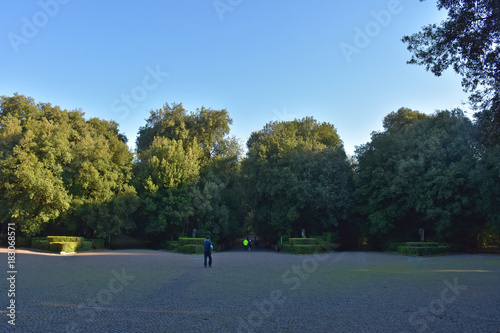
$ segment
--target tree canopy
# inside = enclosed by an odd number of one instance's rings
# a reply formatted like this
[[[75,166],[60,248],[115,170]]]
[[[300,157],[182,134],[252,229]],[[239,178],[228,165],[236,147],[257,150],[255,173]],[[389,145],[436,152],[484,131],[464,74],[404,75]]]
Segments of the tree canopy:
[[[101,236],[119,232],[123,229],[133,227],[133,223],[128,217],[136,199],[135,190],[129,183],[132,176],[132,155],[118,131],[117,123],[94,118],[86,121],[81,111],[66,111],[47,103],[36,104],[34,100],[21,95],[16,94],[12,97],[2,96],[0,102],[0,195],[2,209],[1,216],[2,222],[13,221],[18,223],[21,231],[29,235],[37,234],[47,226],[53,229],[59,227],[67,232],[78,231],[87,235]],[[126,200],[126,204],[118,204]]]
[[[357,196],[361,213],[367,218],[369,233],[381,243],[398,240],[416,239],[418,229],[423,227],[431,238],[454,243],[474,243],[474,239],[484,221],[476,208],[480,198],[477,184],[471,176],[476,169],[478,160],[474,147],[474,128],[470,120],[459,110],[439,112],[431,116],[419,116],[400,127],[391,126],[381,133],[373,132],[371,141],[357,149],[358,163],[355,178]],[[390,114],[384,121],[388,121],[394,114]],[[415,116],[418,112],[410,111]]]
[[[423,65],[438,77],[449,67],[462,76],[462,85],[465,91],[472,93],[470,100],[475,108],[481,112],[476,115],[482,130],[484,142],[500,142],[500,47],[500,5],[498,0],[437,0],[439,10],[444,9],[448,11],[448,18],[439,24],[431,24],[423,27],[421,31],[410,36],[404,36],[402,40],[407,44],[412,57],[407,63]]]
[[[310,117],[299,120],[269,123],[260,131],[252,133],[247,145],[249,150],[242,169],[245,179],[245,189],[253,214],[253,225],[259,233],[267,235],[272,239],[276,239],[280,235],[292,234],[299,235],[302,228],[306,228],[307,232],[321,234],[322,230],[335,231],[339,221],[346,218],[351,202],[351,171],[340,139],[333,125],[326,123],[320,123]]]

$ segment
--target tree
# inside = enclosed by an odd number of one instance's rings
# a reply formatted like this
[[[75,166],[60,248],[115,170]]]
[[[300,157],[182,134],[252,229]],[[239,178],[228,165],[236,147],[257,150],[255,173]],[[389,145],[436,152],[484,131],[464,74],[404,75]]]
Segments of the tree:
[[[480,198],[477,185],[472,176],[476,170],[478,161],[476,152],[474,127],[468,118],[459,110],[439,112],[432,116],[414,120],[400,128],[389,127],[385,132],[372,134],[372,141],[357,149],[358,166],[355,177],[356,189],[360,212],[367,218],[369,234],[381,245],[391,241],[405,241],[417,239],[417,229],[424,228],[428,237],[441,241],[474,245],[475,237],[485,222],[477,208]]]
[[[334,231],[339,219],[345,218],[350,199],[350,186],[342,186],[349,183],[349,174],[353,172],[347,166],[346,156],[339,137],[333,125],[326,123],[319,123],[312,118],[308,117],[303,119],[286,122],[273,122],[266,124],[262,130],[253,133],[247,143],[248,153],[242,167],[245,189],[252,211],[254,226],[259,234],[275,241],[279,235],[290,234],[298,236],[302,227],[313,233]]]
[[[134,188],[129,184],[132,168],[132,155],[124,142],[124,137],[118,133],[117,123],[96,119],[85,120],[81,111],[68,111],[52,106],[48,103],[36,103],[33,99],[16,94],[11,97],[2,96],[0,106],[0,184],[1,216],[2,222],[17,222],[21,231],[27,235],[33,235],[41,232],[45,229],[63,233],[76,232],[85,236],[101,236],[110,232],[116,233],[126,228],[133,227],[133,223],[125,218],[132,212],[136,198]],[[89,206],[98,207],[101,212],[104,206],[115,207],[107,210],[108,219],[101,219],[98,214],[87,214]],[[127,209],[118,209],[117,205],[112,204],[118,197],[128,203],[120,206]]]
[[[232,122],[226,110],[215,110],[203,107],[193,112],[189,112],[183,108],[182,104],[166,104],[160,109],[151,111],[145,126],[140,128],[137,140],[138,161],[136,165],[137,187],[140,192],[142,207],[139,218],[148,234],[162,234],[172,239],[180,235],[190,235],[192,228],[211,234],[214,240],[226,240],[235,234],[235,225],[240,225],[241,203],[234,204],[240,197],[234,189],[238,172],[240,147],[236,139],[229,137],[229,126]],[[226,194],[232,194],[231,198]]]
[[[465,91],[472,93],[470,100],[475,109],[480,111],[476,116],[483,132],[484,142],[500,142],[500,47],[500,0],[438,0],[438,9],[448,9],[448,18],[439,25],[433,24],[423,27],[421,31],[410,36],[404,36],[402,41],[408,44],[408,49],[412,54],[412,59],[407,63],[422,65],[439,77],[450,65],[455,71],[462,76],[462,85]]]
[[[235,139],[228,137],[232,120],[229,116],[227,110],[215,110],[203,107],[193,112],[188,113],[181,104],[174,103],[170,105],[166,102],[162,109],[150,110],[150,116],[146,121],[146,125],[140,128],[136,144],[138,154],[147,149],[155,137],[159,136],[183,141],[185,145],[190,145],[195,138],[203,153],[203,162],[207,161],[211,158],[218,156],[227,156],[238,153],[239,148]]]

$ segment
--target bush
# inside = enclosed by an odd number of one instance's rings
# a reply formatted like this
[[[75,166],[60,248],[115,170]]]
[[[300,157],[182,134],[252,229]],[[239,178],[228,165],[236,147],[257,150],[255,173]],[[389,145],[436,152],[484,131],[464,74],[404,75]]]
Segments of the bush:
[[[92,244],[92,249],[98,250],[104,248],[105,244],[105,240],[103,239],[93,239],[91,240]]]
[[[76,247],[76,251],[78,252],[89,251],[93,249],[93,241],[90,241],[84,240]]]
[[[178,241],[180,246],[191,245],[202,245],[205,239],[206,238],[193,238],[183,237],[179,237]]]
[[[22,237],[18,236],[20,237],[16,237],[16,247],[31,247],[31,238],[27,237]]]
[[[415,247],[431,247],[438,246],[438,243],[436,242],[406,242],[405,244],[406,246]]]
[[[76,242],[50,242],[51,247],[52,251],[62,253],[60,252],[71,253],[75,253],[78,246],[80,244]]]
[[[445,245],[437,246],[438,245],[434,246],[399,246],[398,248],[398,252],[404,255],[413,256],[424,256],[439,255],[448,253],[449,249],[449,246]]]
[[[295,246],[296,245],[314,245],[318,243],[318,242],[317,238],[290,238],[289,241],[290,244]]]
[[[101,242],[104,243],[104,240],[99,240],[87,241],[82,237],[55,236],[51,236],[47,237],[35,237],[31,239],[31,247],[37,249],[59,253],[63,252],[68,253],[87,251],[91,250],[94,246],[94,241],[98,241],[95,244],[98,246]]]
[[[202,254],[204,253],[204,249],[203,245],[187,244],[188,245],[180,246],[179,251],[179,252],[187,254]]]
[[[84,239],[83,237],[71,236],[47,236],[46,239],[50,242],[58,243],[71,242],[75,242],[80,243],[85,240]]]
[[[333,243],[339,240],[337,239],[339,238],[337,234],[331,232],[327,232],[322,235],[320,241],[326,243]]]
[[[51,248],[51,246],[48,240],[44,239],[32,239],[32,242],[31,247],[37,249],[47,251],[53,251]]]
[[[320,247],[321,251],[336,251],[340,246],[340,244],[334,243],[322,243],[324,242],[320,243]]]
[[[165,249],[166,250],[173,251],[177,251],[179,247],[179,242],[177,241],[166,241],[162,243],[161,248]]]
[[[294,248],[293,245],[287,244],[283,244],[281,248],[282,251],[288,253],[292,253],[294,252]]]

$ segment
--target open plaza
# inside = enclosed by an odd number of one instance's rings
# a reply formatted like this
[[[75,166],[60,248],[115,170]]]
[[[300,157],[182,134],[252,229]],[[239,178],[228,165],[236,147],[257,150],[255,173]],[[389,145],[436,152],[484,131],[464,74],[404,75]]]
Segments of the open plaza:
[[[409,257],[391,253],[367,252],[330,252],[313,255],[295,255],[264,251],[250,251],[237,250],[213,253],[213,268],[203,269],[203,256],[150,250],[105,250],[67,255],[20,249],[16,253],[17,270],[15,288],[15,325],[10,324],[7,294],[10,280],[4,279],[2,287],[2,316],[0,332],[253,332],[500,332],[500,254],[466,254],[421,258]],[[7,249],[0,249],[2,260],[7,263]]]

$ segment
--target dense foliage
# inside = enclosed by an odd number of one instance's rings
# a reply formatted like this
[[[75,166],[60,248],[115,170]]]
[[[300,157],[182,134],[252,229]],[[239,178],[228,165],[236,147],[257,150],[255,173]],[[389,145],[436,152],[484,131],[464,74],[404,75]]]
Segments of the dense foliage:
[[[134,187],[129,184],[132,174],[132,155],[128,150],[123,136],[118,133],[117,123],[92,118],[86,122],[81,111],[66,111],[46,103],[36,103],[31,99],[17,94],[12,97],[1,97],[0,110],[0,217],[2,222],[15,222],[26,235],[33,235],[39,233],[45,228],[63,233],[79,233],[85,235],[101,237],[135,226],[129,217],[136,205],[136,196]]]
[[[228,136],[231,122],[226,110],[199,109],[194,112],[189,112],[183,108],[182,104],[165,104],[162,109],[152,110],[145,126],[140,128],[137,140],[138,159],[135,170],[136,177],[135,181],[141,202],[141,208],[137,215],[138,219],[146,234],[173,239],[179,236],[190,236],[194,228],[201,234],[211,234],[215,241],[227,241],[240,233],[245,209],[241,199],[238,182],[239,172],[239,146],[236,140]]]
[[[420,227],[425,230],[426,240],[461,244],[472,247],[498,234],[500,229],[500,157],[498,145],[487,145],[481,139],[481,128],[457,109],[428,115],[405,108],[389,113],[383,120],[384,131],[372,133],[371,141],[357,148],[355,159],[347,157],[334,125],[309,118],[283,122],[271,122],[252,134],[247,143],[247,156],[241,160],[241,149],[235,139],[229,136],[230,119],[226,110],[199,109],[193,112],[185,111],[181,104],[166,105],[161,109],[152,111],[137,139],[138,151],[134,160],[116,123],[94,118],[85,120],[81,111],[69,111],[16,94],[11,97],[2,96],[0,107],[0,216],[2,224],[14,223],[24,235],[70,234],[89,237],[103,237],[128,232],[157,244],[183,236],[191,236],[194,228],[202,238],[208,233],[216,243],[222,246],[252,230],[268,241],[275,242],[282,236],[300,237],[303,228],[308,236],[322,236],[330,242],[340,242],[344,248],[355,248],[362,238],[381,248],[391,242],[418,241]]]
[[[480,201],[479,180],[472,176],[477,171],[478,159],[474,146],[474,128],[470,120],[459,110],[438,112],[430,117],[402,108],[397,114],[406,120],[404,126],[390,126],[382,133],[373,133],[371,141],[357,149],[358,163],[356,177],[356,192],[360,202],[359,208],[363,215],[367,217],[368,234],[381,243],[388,241],[418,240],[418,229],[422,227],[430,238],[448,242],[473,244],[484,221],[477,208]]]
[[[349,165],[340,139],[333,125],[326,123],[319,123],[310,117],[287,122],[272,122],[266,125],[263,130],[253,133],[248,142],[248,157],[244,162],[242,171],[245,177],[245,189],[253,214],[254,227],[259,234],[266,235],[272,240],[276,240],[278,236],[291,234],[299,237],[303,228],[309,234],[320,234],[326,231],[337,231],[339,221],[346,221],[352,202],[352,170]]]

